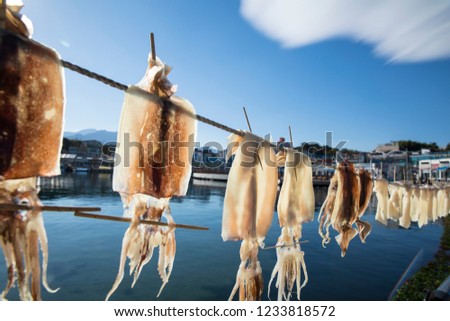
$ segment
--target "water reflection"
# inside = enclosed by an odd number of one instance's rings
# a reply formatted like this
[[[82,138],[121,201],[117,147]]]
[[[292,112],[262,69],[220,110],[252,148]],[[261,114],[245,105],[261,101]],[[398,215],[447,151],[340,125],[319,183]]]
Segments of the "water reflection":
[[[54,177],[43,177],[39,179],[39,184],[41,191],[40,195],[41,199],[49,199],[67,196],[78,196],[101,195],[112,195],[117,193],[112,191],[112,174],[108,173],[72,173]]]
[[[112,190],[112,174],[106,173],[71,173],[55,177],[44,177],[40,179],[40,197],[43,199],[52,199],[67,196],[116,195],[117,193]],[[187,195],[183,197],[174,197],[171,202],[180,203],[187,199],[195,199],[199,201],[203,201],[208,202],[212,196],[216,196],[223,197],[226,189],[226,182],[220,181],[214,181],[191,179],[188,190]],[[316,207],[320,206],[326,198],[327,191],[327,187],[321,186],[314,187]]]

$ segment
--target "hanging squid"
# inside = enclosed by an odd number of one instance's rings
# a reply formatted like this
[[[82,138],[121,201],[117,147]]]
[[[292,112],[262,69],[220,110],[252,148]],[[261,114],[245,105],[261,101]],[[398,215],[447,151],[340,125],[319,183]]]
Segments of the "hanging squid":
[[[36,176],[52,176],[60,174],[60,152],[62,144],[64,107],[64,77],[58,53],[52,49],[30,40],[33,30],[31,21],[19,12],[23,5],[20,1],[6,1],[6,30],[2,30],[0,48],[0,203],[41,206],[36,185]],[[5,299],[11,287],[17,282],[20,300],[41,300],[40,277],[44,286],[50,293],[57,292],[49,287],[47,283],[48,243],[41,212],[34,210],[26,211],[0,211],[0,242],[7,266],[8,282],[0,298]],[[39,243],[42,254],[42,271],[40,264]]]
[[[391,220],[396,221],[400,218],[401,208],[401,194],[399,190],[400,185],[391,183],[388,187],[389,194],[388,205],[387,217]]]
[[[336,174],[331,177],[326,198],[323,203],[319,211],[318,219],[319,223],[319,227],[318,230],[319,234],[322,238],[322,245],[323,247],[330,242],[329,228],[331,224],[331,218],[334,208],[338,186],[338,180]]]
[[[401,186],[400,186],[398,190],[401,195],[401,209],[399,221],[399,225],[406,229],[410,228],[411,222],[411,213],[412,209],[411,205],[412,201],[412,190],[409,186],[405,185]]]
[[[433,206],[434,190],[435,190],[433,187],[429,186],[427,188],[427,212],[428,222],[432,221],[433,219]]]
[[[189,101],[173,95],[177,88],[166,79],[171,68],[163,64],[157,57],[155,61],[149,56],[149,65],[145,75],[136,87],[132,86],[128,88],[123,106],[118,135],[118,148],[116,152],[120,163],[114,170],[113,181],[113,190],[120,193],[124,208],[124,216],[131,217],[132,221],[123,238],[119,270],[115,281],[106,298],[108,300],[120,284],[123,277],[126,258],[130,258],[130,274],[134,273],[133,287],[138,279],[144,265],[150,261],[155,248],[159,247],[158,271],[163,283],[157,296],[168,282],[173,267],[176,250],[175,231],[170,225],[174,224],[169,205],[170,197],[186,195],[192,169],[191,164],[197,127],[194,108]],[[162,227],[154,225],[145,225],[138,223],[142,219],[160,222],[164,217],[170,227]]]
[[[438,186],[437,197],[438,217],[445,217],[449,214],[450,208],[449,209],[450,202],[449,204],[450,196],[450,186],[444,184],[440,184],[442,185]]]
[[[23,20],[25,16],[18,14],[21,6],[9,5],[7,9],[7,29],[2,32],[0,59],[0,175],[5,179],[17,179],[41,176],[52,176],[60,174],[60,152],[62,144],[64,107],[64,77],[58,53],[52,49],[31,41],[27,38],[31,32],[30,22],[26,25]]]
[[[9,291],[17,282],[19,294],[21,300],[41,300],[41,294],[40,281],[42,275],[42,283],[45,289],[50,293],[54,293],[60,289],[52,290],[49,286],[47,280],[48,250],[48,242],[41,211],[34,210],[22,211],[4,211],[0,212],[0,245],[3,251],[7,267],[8,282],[5,288],[1,294],[1,299],[5,300]],[[0,203],[9,203],[31,206],[42,206],[37,194],[36,183],[36,178],[31,179],[11,180],[0,181]],[[42,255],[42,271],[40,263],[39,243]]]
[[[414,187],[411,187],[411,203],[410,216],[411,222],[418,222],[419,220],[419,214],[420,208],[419,210],[420,194],[420,188],[416,186],[412,186]]]
[[[428,214],[430,209],[429,204],[429,199],[431,195],[431,191],[427,187],[423,186],[424,187],[420,187],[419,206],[419,212],[418,225],[420,229],[423,225],[428,225]]]
[[[369,205],[371,199],[373,187],[373,183],[371,175],[369,171],[362,169],[358,170],[358,176],[360,183],[360,189],[359,210],[359,214],[356,223],[361,241],[364,243],[367,237],[371,231],[371,225],[367,222],[361,220],[361,218],[367,209]]]
[[[342,162],[337,167],[330,184],[327,197],[319,213],[319,233],[323,239],[323,245],[329,242],[329,225],[340,234],[335,239],[340,246],[341,250],[341,256],[344,257],[347,251],[349,243],[359,232],[353,226],[359,218],[360,212],[360,203],[361,185],[359,176],[356,172],[353,164]]]
[[[374,183],[374,187],[373,189],[375,192],[377,199],[377,208],[375,218],[377,221],[385,225],[387,225],[388,215],[388,184],[387,180],[383,179],[377,179]]]
[[[450,215],[450,186],[448,185],[445,187],[444,188],[445,194],[443,210],[444,210],[444,214],[443,217],[446,217],[449,213]]]
[[[240,252],[241,261],[234,286],[229,299],[231,301],[239,288],[239,297],[240,301],[260,300],[263,289],[262,271],[258,259],[258,245],[264,248],[264,240],[272,221],[277,190],[278,175],[275,154],[269,143],[258,137],[246,132],[244,136],[231,135],[229,139],[232,143],[228,155],[236,154],[230,171],[225,195],[222,222],[222,237],[223,241],[234,240],[242,240]]]
[[[277,274],[276,286],[278,290],[277,300],[290,300],[294,285],[296,285],[297,299],[300,300],[301,289],[305,286],[308,281],[308,276],[304,259],[304,253],[301,249],[300,244],[300,239],[302,236],[302,223],[309,222],[314,218],[315,203],[312,176],[312,168],[310,160],[308,156],[291,148],[287,148],[277,153],[277,163],[285,168],[283,182],[279,196],[277,209],[279,222],[281,229],[281,234],[276,245],[277,261],[272,273],[269,283],[268,297],[270,294],[271,283]],[[304,282],[301,284],[301,276],[302,270],[304,275]]]
[[[444,187],[440,187],[437,192],[437,201],[438,207],[437,211],[438,217],[443,217],[446,215],[445,212],[445,191]]]
[[[438,189],[434,187],[431,190],[432,198],[431,205],[432,203],[431,216],[431,221],[434,222],[438,219],[439,215],[438,214]]]

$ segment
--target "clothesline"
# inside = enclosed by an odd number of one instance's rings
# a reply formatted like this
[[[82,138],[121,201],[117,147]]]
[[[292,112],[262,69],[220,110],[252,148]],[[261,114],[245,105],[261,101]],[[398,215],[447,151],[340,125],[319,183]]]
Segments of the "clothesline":
[[[64,67],[78,73],[103,83],[119,90],[124,91],[128,90],[128,86],[91,71],[82,67],[61,59],[61,62]],[[240,136],[244,136],[244,132],[240,130],[234,129],[226,125],[220,123],[198,114],[191,115],[199,121],[220,129]],[[147,98],[152,99],[156,96],[144,90],[140,89],[140,94],[149,97]]]

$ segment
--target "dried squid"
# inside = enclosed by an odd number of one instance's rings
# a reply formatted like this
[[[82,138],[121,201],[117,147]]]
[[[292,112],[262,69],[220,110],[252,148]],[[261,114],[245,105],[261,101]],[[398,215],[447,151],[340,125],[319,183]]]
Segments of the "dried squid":
[[[450,190],[450,186],[441,185],[439,187],[438,185],[437,198],[437,207],[438,207],[437,211],[438,217],[446,217],[449,213],[449,204],[450,196],[449,194]]]
[[[444,215],[442,216],[446,217],[449,213],[450,215],[450,186],[447,185],[444,189],[445,192],[444,205],[443,204]]]
[[[378,204],[376,216],[376,220],[386,225],[388,220],[398,221],[400,226],[407,229],[410,227],[412,221],[418,221],[418,190],[405,184],[395,183],[388,184],[386,180],[382,179],[375,181],[374,191],[376,192]]]
[[[446,216],[445,209],[445,196],[446,198],[445,189],[442,187],[438,189],[437,196],[438,209],[437,210],[438,217],[444,217]]]
[[[329,243],[329,225],[340,234],[335,238],[341,249],[341,257],[345,256],[349,243],[359,232],[353,226],[359,218],[359,209],[361,188],[359,176],[356,172],[353,164],[342,162],[337,167],[330,184],[327,197],[319,213],[319,232],[323,239],[323,244]],[[324,229],[326,233],[323,233]]]
[[[418,223],[419,227],[428,224],[429,221],[435,222],[439,217],[446,217],[449,213],[449,195],[449,187],[447,186],[434,183],[434,186],[429,186],[429,185],[420,187],[419,192],[419,198],[417,207],[418,219]]]
[[[435,222],[438,218],[439,217],[438,212],[438,189],[434,187],[430,190],[432,190],[432,201],[431,199],[432,208],[430,214],[431,212],[431,221]]]
[[[399,190],[400,186],[396,184],[389,184],[388,189],[389,193],[388,206],[387,216],[389,220],[390,219],[397,222],[400,217],[401,211],[401,194]]]
[[[358,228],[358,232],[361,240],[364,244],[367,237],[371,231],[371,225],[367,222],[361,220],[361,218],[367,209],[369,205],[371,199],[373,187],[373,183],[371,175],[369,171],[362,169],[358,170],[358,175],[360,183],[360,189],[359,210],[359,214],[356,223]]]
[[[240,255],[241,261],[237,275],[236,282],[229,299],[231,301],[239,288],[239,300],[260,300],[263,289],[262,271],[258,259],[258,244],[263,248],[265,237],[272,221],[277,190],[278,175],[275,154],[269,143],[260,138],[246,132],[243,138],[232,134],[229,139],[234,142],[233,147],[229,146],[230,154],[235,153],[236,155],[231,168],[225,194],[222,223],[222,237],[224,241],[233,240],[242,240]]]
[[[449,188],[435,183],[434,186],[429,185],[417,186],[410,186],[406,184],[396,182],[388,184],[386,180],[376,180],[374,190],[377,194],[378,204],[376,219],[386,225],[388,219],[400,222],[399,225],[406,229],[410,228],[412,222],[417,222],[419,229],[430,221],[434,222],[439,218],[448,214],[448,197],[446,192]]]
[[[419,187],[415,186],[414,186],[412,187],[411,188],[411,202],[410,207],[411,205],[410,214],[410,218],[412,222],[418,222],[419,218],[419,209],[420,195],[420,191]]]
[[[60,173],[59,159],[62,142],[64,106],[64,77],[59,56],[54,50],[30,40],[32,32],[32,22],[19,12],[23,5],[20,1],[7,1],[6,20],[6,30],[2,30],[0,37],[0,147],[0,203],[38,206],[42,205],[37,195],[36,176],[52,176]],[[0,296],[3,300],[17,281],[20,300],[41,300],[40,278],[42,273],[42,282],[47,291],[54,292],[47,284],[47,275],[48,252],[47,238],[41,213],[35,209],[26,211],[0,211],[0,244],[4,254],[8,272],[8,284]],[[39,242],[42,253],[42,272],[40,265]]]
[[[331,224],[331,218],[334,208],[338,186],[338,180],[336,174],[331,177],[326,198],[323,203],[320,209],[318,217],[319,225],[318,231],[320,236],[322,237],[322,245],[323,247],[330,242],[329,231],[329,227]]]
[[[374,183],[374,187],[373,189],[375,192],[377,199],[377,208],[375,218],[377,221],[385,225],[387,225],[388,215],[388,196],[389,198],[388,191],[388,181],[384,179],[377,179]]]
[[[118,274],[112,288],[107,295],[107,301],[120,284],[123,277],[126,258],[130,258],[130,274],[134,273],[133,286],[138,279],[144,265],[150,261],[155,248],[159,247],[158,271],[163,283],[157,296],[168,282],[173,267],[176,250],[175,229],[169,225],[174,224],[169,205],[171,196],[185,196],[191,174],[191,161],[193,154],[197,127],[194,108],[189,101],[173,95],[176,89],[167,78],[171,68],[162,63],[159,58],[153,59],[149,56],[149,65],[145,75],[136,87],[132,86],[128,88],[123,106],[118,135],[117,164],[113,176],[113,189],[120,193],[124,208],[124,215],[133,218],[130,226],[124,235]],[[162,227],[154,225],[139,224],[140,218],[160,222],[163,217],[170,227]]]
[[[409,186],[405,185],[401,186],[400,186],[398,190],[401,195],[401,209],[399,221],[399,225],[406,229],[410,228],[411,222],[411,214],[412,206],[411,208],[412,198],[412,190]]]
[[[54,50],[32,41],[27,38],[31,34],[30,27],[24,23],[24,16],[19,14],[20,6],[9,5],[7,11],[7,30],[3,30],[0,54],[0,76],[0,175],[7,179],[17,179],[41,176],[51,176],[60,174],[60,152],[62,144],[64,103],[64,78],[59,56]]]
[[[9,291],[15,284],[17,280],[19,295],[21,300],[41,300],[40,278],[42,273],[42,283],[45,289],[51,293],[55,293],[59,289],[53,290],[49,287],[47,280],[48,250],[48,242],[41,211],[29,210],[27,211],[4,211],[0,212],[0,242],[7,266],[8,281],[6,287],[1,294],[1,299],[5,300]],[[37,195],[36,182],[36,178],[29,178],[31,179],[9,180],[0,181],[0,203],[10,203],[31,206],[40,206],[42,205]],[[42,258],[42,271],[40,265],[39,243],[41,248]]]
[[[420,229],[423,225],[428,225],[428,214],[431,210],[431,208],[429,205],[429,199],[433,200],[432,199],[432,197],[431,190],[427,187],[424,186],[420,188],[419,205],[419,210],[418,225]]]
[[[308,278],[304,257],[304,253],[301,249],[300,244],[300,239],[302,236],[302,224],[313,220],[315,207],[314,193],[312,177],[312,168],[310,160],[308,156],[302,153],[296,151],[290,148],[280,151],[277,155],[277,161],[280,165],[285,167],[283,183],[279,196],[277,209],[280,227],[282,228],[280,236],[276,245],[277,257],[277,261],[272,273],[269,283],[269,288],[268,295],[270,295],[270,287],[273,279],[277,276],[276,286],[278,290],[277,300],[289,300],[295,283],[296,286],[297,299],[300,300],[301,289],[306,285]],[[304,281],[301,285],[301,272],[303,271],[305,277]]]

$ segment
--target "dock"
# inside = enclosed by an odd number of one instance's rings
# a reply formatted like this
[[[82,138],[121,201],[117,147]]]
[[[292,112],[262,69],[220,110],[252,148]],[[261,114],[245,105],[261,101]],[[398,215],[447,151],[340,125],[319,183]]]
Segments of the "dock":
[[[201,183],[201,181],[209,181],[224,182],[226,183],[228,179],[228,173],[200,172],[193,172],[192,176],[193,178],[197,183],[199,186]],[[330,182],[329,178],[323,179],[325,178],[320,177],[321,178],[313,178],[313,186],[328,186]],[[279,185],[281,185],[283,180],[279,178]]]

